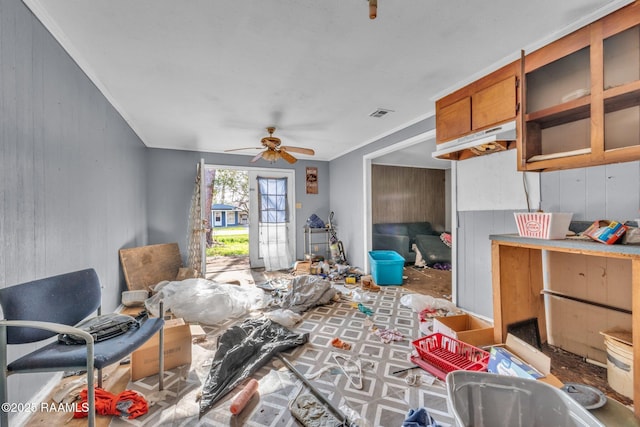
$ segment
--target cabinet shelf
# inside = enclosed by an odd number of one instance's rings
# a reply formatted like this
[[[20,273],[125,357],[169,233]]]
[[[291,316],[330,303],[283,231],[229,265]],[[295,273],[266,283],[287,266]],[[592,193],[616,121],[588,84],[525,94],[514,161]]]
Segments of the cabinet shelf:
[[[605,113],[608,113],[640,105],[640,80],[621,85],[613,88],[607,89],[604,92],[604,103]]]
[[[542,129],[588,118],[590,117],[590,111],[591,95],[586,96],[557,105],[533,112],[525,115],[526,122],[536,122]]]

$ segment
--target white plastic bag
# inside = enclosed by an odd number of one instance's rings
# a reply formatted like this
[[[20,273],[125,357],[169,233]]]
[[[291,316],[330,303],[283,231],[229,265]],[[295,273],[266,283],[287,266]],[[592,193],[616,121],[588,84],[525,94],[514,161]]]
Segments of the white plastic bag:
[[[252,310],[262,309],[265,305],[264,292],[256,287],[247,287],[229,284],[223,284],[204,279],[199,278],[163,283],[154,289],[157,293],[145,301],[145,305],[148,311],[155,316],[159,316],[158,309],[160,300],[164,301],[164,309],[169,310],[177,317],[182,318],[187,322],[196,322],[211,325],[219,323],[227,319],[240,317]]]
[[[402,305],[413,309],[414,311],[419,313],[428,308],[436,310],[440,309],[449,311],[450,312],[456,312],[461,311],[452,302],[445,299],[431,297],[433,296],[418,294],[408,294],[401,297],[400,301]]]
[[[296,324],[302,320],[302,316],[290,310],[286,309],[278,309],[265,313],[265,316],[271,320],[279,324],[288,328],[293,328]]]

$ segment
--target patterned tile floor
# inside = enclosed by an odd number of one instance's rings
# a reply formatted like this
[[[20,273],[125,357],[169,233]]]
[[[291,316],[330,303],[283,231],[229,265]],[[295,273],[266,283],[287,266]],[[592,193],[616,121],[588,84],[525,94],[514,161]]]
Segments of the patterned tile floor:
[[[412,349],[411,340],[420,337],[417,314],[400,304],[400,298],[408,292],[403,287],[387,286],[378,293],[367,292],[363,304],[374,312],[370,319],[380,329],[396,329],[404,335],[405,340],[386,344],[376,335],[370,332],[366,315],[351,305],[352,301],[346,299],[330,305],[317,307],[304,313],[303,320],[292,329],[297,332],[309,332],[309,342],[286,353],[285,357],[320,390],[340,409],[351,408],[360,418],[360,426],[381,427],[400,426],[410,408],[424,407],[444,427],[455,425],[448,411],[444,384],[418,369],[393,375],[394,371],[414,366],[407,358]],[[191,368],[187,366],[166,372],[165,391],[161,397],[157,392],[157,375],[128,384],[128,388],[142,392],[151,404],[149,414],[134,420],[113,419],[111,426],[299,426],[288,408],[289,403],[299,392],[302,382],[289,371],[278,358],[274,358],[253,376],[260,381],[259,394],[255,395],[242,413],[236,416],[231,415],[229,407],[235,392],[229,393],[199,420],[197,398],[209,369],[208,365],[215,351],[216,338],[230,326],[242,320],[235,319],[214,327],[205,327],[207,339],[204,343],[194,344]],[[339,354],[359,360],[362,366],[363,389],[356,389],[336,364],[333,354]],[[336,337],[352,345],[351,351],[339,350],[331,346],[331,340]],[[419,385],[407,385],[406,374],[420,374],[422,380]]]

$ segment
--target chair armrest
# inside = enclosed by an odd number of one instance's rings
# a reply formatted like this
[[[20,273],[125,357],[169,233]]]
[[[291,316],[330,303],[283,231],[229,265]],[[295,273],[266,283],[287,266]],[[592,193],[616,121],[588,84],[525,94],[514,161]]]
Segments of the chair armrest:
[[[7,337],[6,332],[6,327],[27,327],[47,330],[58,333],[76,335],[81,337],[86,341],[87,355],[86,361],[87,379],[87,400],[89,402],[89,409],[88,422],[90,426],[95,425],[95,402],[94,375],[94,339],[92,335],[81,329],[72,326],[50,322],[38,321],[16,320],[0,320],[0,346],[2,349],[0,359],[2,361],[0,369],[6,370],[7,363],[6,354]],[[3,392],[4,398],[6,398],[6,388]]]
[[[47,330],[61,334],[71,334],[79,336],[86,341],[87,349],[87,372],[93,372],[94,356],[94,339],[91,334],[79,328],[67,325],[50,322],[38,321],[16,320],[0,320],[0,328],[6,331],[5,327],[27,327]],[[6,333],[2,333],[1,345],[6,345]]]
[[[83,338],[87,344],[93,345],[94,340],[92,335],[82,329],[67,325],[50,322],[38,321],[16,320],[0,320],[0,327],[7,327],[11,326],[18,327],[27,327],[47,330],[61,334],[71,334],[79,336]]]

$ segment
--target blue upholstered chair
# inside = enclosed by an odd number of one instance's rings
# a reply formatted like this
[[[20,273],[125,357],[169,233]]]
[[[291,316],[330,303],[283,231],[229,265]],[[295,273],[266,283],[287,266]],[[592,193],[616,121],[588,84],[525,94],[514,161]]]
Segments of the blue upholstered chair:
[[[73,326],[96,312],[100,315],[101,287],[95,269],[87,269],[11,286],[0,290],[0,303],[4,317],[0,322],[0,404],[8,401],[7,376],[13,374],[87,369],[87,380],[89,411],[88,424],[93,427],[95,420],[94,368],[98,370],[98,387],[102,387],[102,368],[120,361],[151,338],[156,332],[160,332],[159,362],[160,366],[160,389],[162,389],[163,367],[163,318],[149,318],[137,328],[133,328],[121,335],[95,344],[92,335]],[[34,351],[8,363],[7,356],[7,345],[30,343],[50,339],[60,333],[68,333],[81,336],[85,339],[87,345],[66,345],[54,340]],[[0,425],[8,427],[8,413],[0,410]]]

